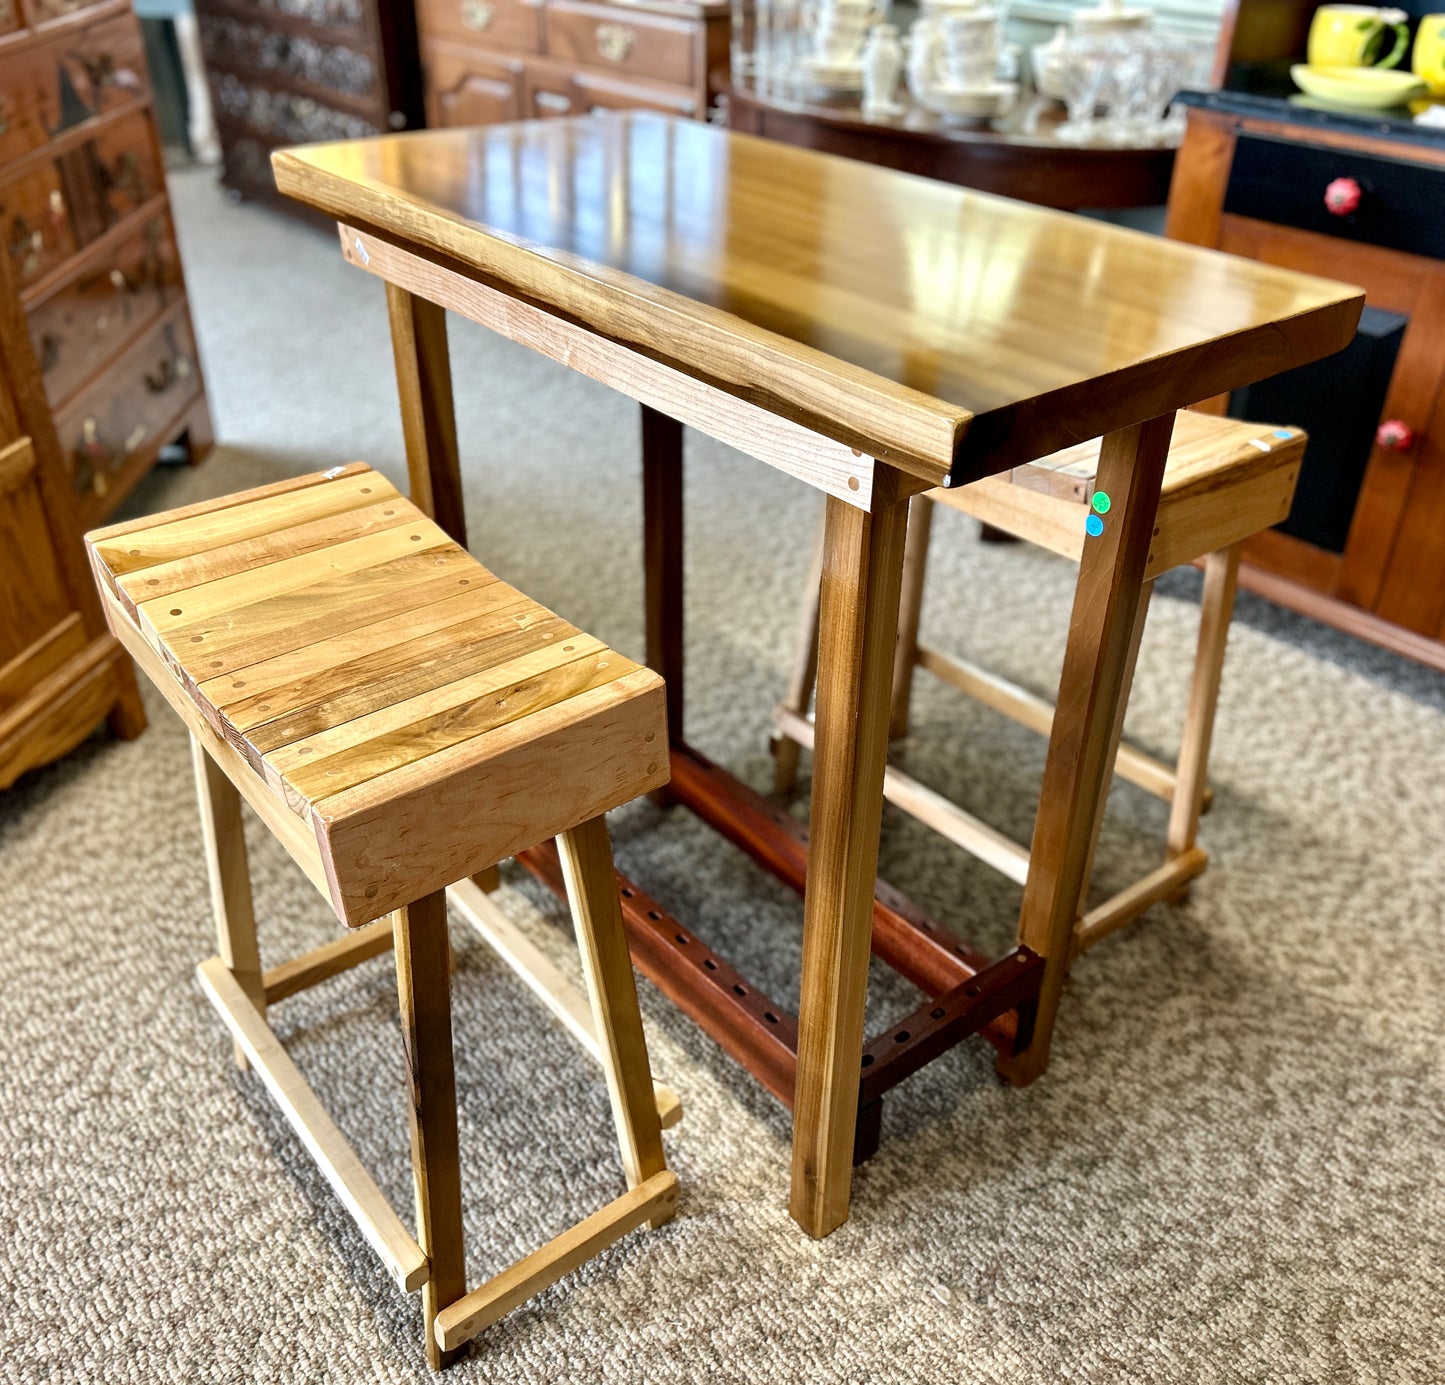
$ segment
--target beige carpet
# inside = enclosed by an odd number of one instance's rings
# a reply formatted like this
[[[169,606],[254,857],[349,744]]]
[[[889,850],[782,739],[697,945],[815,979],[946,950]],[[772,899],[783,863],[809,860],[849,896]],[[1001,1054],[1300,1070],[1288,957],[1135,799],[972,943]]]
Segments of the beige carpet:
[[[784,1213],[788,1126],[783,1112],[647,985],[641,989],[656,1071],[684,1094],[686,1118],[667,1143],[685,1187],[684,1214],[658,1235],[637,1234],[489,1332],[450,1376],[459,1381],[1437,1382],[1445,1378],[1445,975],[1441,899],[1445,700],[1439,678],[1249,601],[1234,632],[1215,756],[1216,807],[1204,826],[1214,865],[1183,908],[1160,908],[1076,967],[1050,1072],[1030,1091],[1001,1089],[977,1040],[929,1068],[889,1099],[882,1153],[856,1178],[853,1221],[822,1244],[806,1240]],[[131,745],[98,739],[0,798],[0,1381],[420,1381],[419,1308],[386,1278],[252,1075],[237,1073],[191,968],[212,949],[185,737],[154,696],[151,731]],[[401,452],[380,285],[341,265],[333,239],[222,201],[206,174],[176,179],[177,212],[221,446],[203,468],[157,473],[136,503],[158,508],[361,456],[399,477]],[[631,654],[640,649],[637,420],[628,402],[474,329],[453,335],[474,550],[509,579]],[[489,1274],[621,1190],[598,1074],[459,922],[456,998],[470,1274]],[[702,747],[766,786],[766,717],[785,670],[813,500],[785,478],[689,436],[690,732]],[[400,1211],[411,1208],[392,974],[384,959],[277,1008],[288,1044]],[[796,1000],[798,903],[687,818],[640,805],[615,816],[622,863],[785,1004]],[[1029,551],[978,546],[966,521],[943,517],[932,557],[928,629],[1044,692],[1055,677],[1073,569]],[[1026,834],[1042,756],[1037,740],[924,680],[906,765],[1015,833]],[[889,815],[883,872],[988,949],[1006,948],[1019,893],[912,824]],[[1167,748],[1184,699],[1197,579],[1184,573],[1155,601],[1130,718],[1136,738]],[[278,850],[252,836],[264,943],[273,959],[334,935],[325,908]],[[1099,875],[1105,886],[1152,862],[1163,806],[1127,786],[1114,791]],[[550,953],[575,970],[556,908],[514,873],[502,898]],[[880,972],[869,1002],[877,1023],[916,1002],[908,987]]]

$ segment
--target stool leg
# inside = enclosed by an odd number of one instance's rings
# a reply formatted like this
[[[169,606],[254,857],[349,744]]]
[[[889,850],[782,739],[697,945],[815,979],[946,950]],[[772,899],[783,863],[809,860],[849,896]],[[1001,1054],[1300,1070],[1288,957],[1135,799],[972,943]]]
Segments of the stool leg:
[[[472,875],[471,880],[485,893],[490,894],[497,890],[500,885],[499,865],[494,865]]]
[[[1018,1051],[998,1061],[999,1073],[1014,1085],[1025,1085],[1039,1076],[1047,1065],[1054,1021],[1074,948],[1077,907],[1088,868],[1102,788],[1113,768],[1108,755],[1142,615],[1144,579],[1173,424],[1172,414],[1106,435],[1102,445],[1097,484],[1113,501],[1101,535],[1087,540],[1081,562],[1019,922],[1018,941],[1045,958],[1044,978],[1036,1009],[1021,1015]]]
[[[1132,684],[1154,584],[1150,581],[1142,586],[1138,596],[1138,608],[1132,618],[1132,637],[1126,650],[1120,690],[1105,764],[1110,767],[1102,779],[1093,820],[1092,835],[1085,860],[1076,907],[1075,938],[1078,947],[1083,918],[1087,910],[1087,900],[1098,843],[1109,795],[1116,771],[1116,763]]]
[[[618,1141],[629,1187],[634,1187],[666,1168],[659,1121],[631,963],[623,925],[605,818],[598,816],[558,836],[557,841],[612,1108]]]
[[[419,1243],[428,1260],[429,1278],[422,1291],[427,1362],[435,1369],[447,1365],[460,1351],[442,1352],[434,1330],[435,1315],[465,1293],[457,1117],[450,1009],[450,955],[445,892],[435,892],[392,914],[404,1052],[409,1083],[411,1142]]]
[[[221,961],[263,1017],[266,1007],[247,856],[238,791],[193,735],[191,747],[212,904]],[[244,1071],[250,1066],[239,1044],[233,1044],[237,1066]]]
[[[897,739],[907,735],[914,669],[918,661],[918,634],[924,590],[926,566],[933,514],[934,502],[922,493],[911,498],[906,540],[898,639],[894,659],[891,701],[890,738]]]
[[[1206,786],[1208,758],[1222,677],[1225,649],[1233,612],[1241,550],[1239,545],[1207,555],[1198,646],[1177,769],[1167,837],[1169,859],[1174,859],[1195,846]]]
[[[817,527],[804,588],[804,597],[795,652],[795,660],[782,705],[800,716],[806,716],[812,698],[816,677],[818,638],[819,596],[823,558],[824,527],[821,521]],[[801,749],[801,745],[778,731],[771,742],[775,761],[774,776],[775,789],[780,795],[789,793],[795,788]]]

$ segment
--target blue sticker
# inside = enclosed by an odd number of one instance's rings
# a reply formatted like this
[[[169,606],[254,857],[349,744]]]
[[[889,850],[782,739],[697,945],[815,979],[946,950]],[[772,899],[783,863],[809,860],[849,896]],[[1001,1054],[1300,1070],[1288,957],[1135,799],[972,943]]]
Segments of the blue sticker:
[[[1291,431],[1287,429],[1275,429],[1273,435],[1278,438],[1283,439],[1290,439],[1293,435]]]
[[[1103,533],[1104,529],[1104,520],[1098,515],[1092,513],[1088,515],[1086,522],[1086,531],[1089,536],[1093,537],[1097,537]]]

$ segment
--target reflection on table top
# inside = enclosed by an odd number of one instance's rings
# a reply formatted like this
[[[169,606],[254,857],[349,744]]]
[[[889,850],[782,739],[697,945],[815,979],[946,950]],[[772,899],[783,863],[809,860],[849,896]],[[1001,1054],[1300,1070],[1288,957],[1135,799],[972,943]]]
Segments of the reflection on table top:
[[[470,130],[443,130],[286,150],[273,159],[281,191],[449,262],[651,357],[933,481],[970,479],[1329,353],[1351,337],[1363,295],[1338,284],[847,160],[650,114],[629,113]]]

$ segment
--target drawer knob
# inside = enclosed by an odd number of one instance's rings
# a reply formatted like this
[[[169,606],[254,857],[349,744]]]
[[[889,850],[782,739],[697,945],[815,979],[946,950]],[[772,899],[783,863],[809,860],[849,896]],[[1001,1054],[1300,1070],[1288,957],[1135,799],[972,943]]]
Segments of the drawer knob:
[[[1409,451],[1414,445],[1416,440],[1416,431],[1399,419],[1390,419],[1380,423],[1375,436],[1376,445],[1384,449],[1401,453]]]
[[[1357,181],[1348,177],[1341,177],[1332,181],[1325,190],[1324,201],[1327,210],[1332,214],[1338,216],[1347,216],[1354,212],[1360,204],[1363,192]]]
[[[635,30],[622,24],[607,23],[598,26],[596,33],[596,41],[599,54],[608,61],[620,63],[626,60],[635,45],[637,35]]]
[[[494,6],[485,0],[462,0],[460,14],[463,25],[468,29],[475,32],[481,32],[490,26],[495,14]]]

